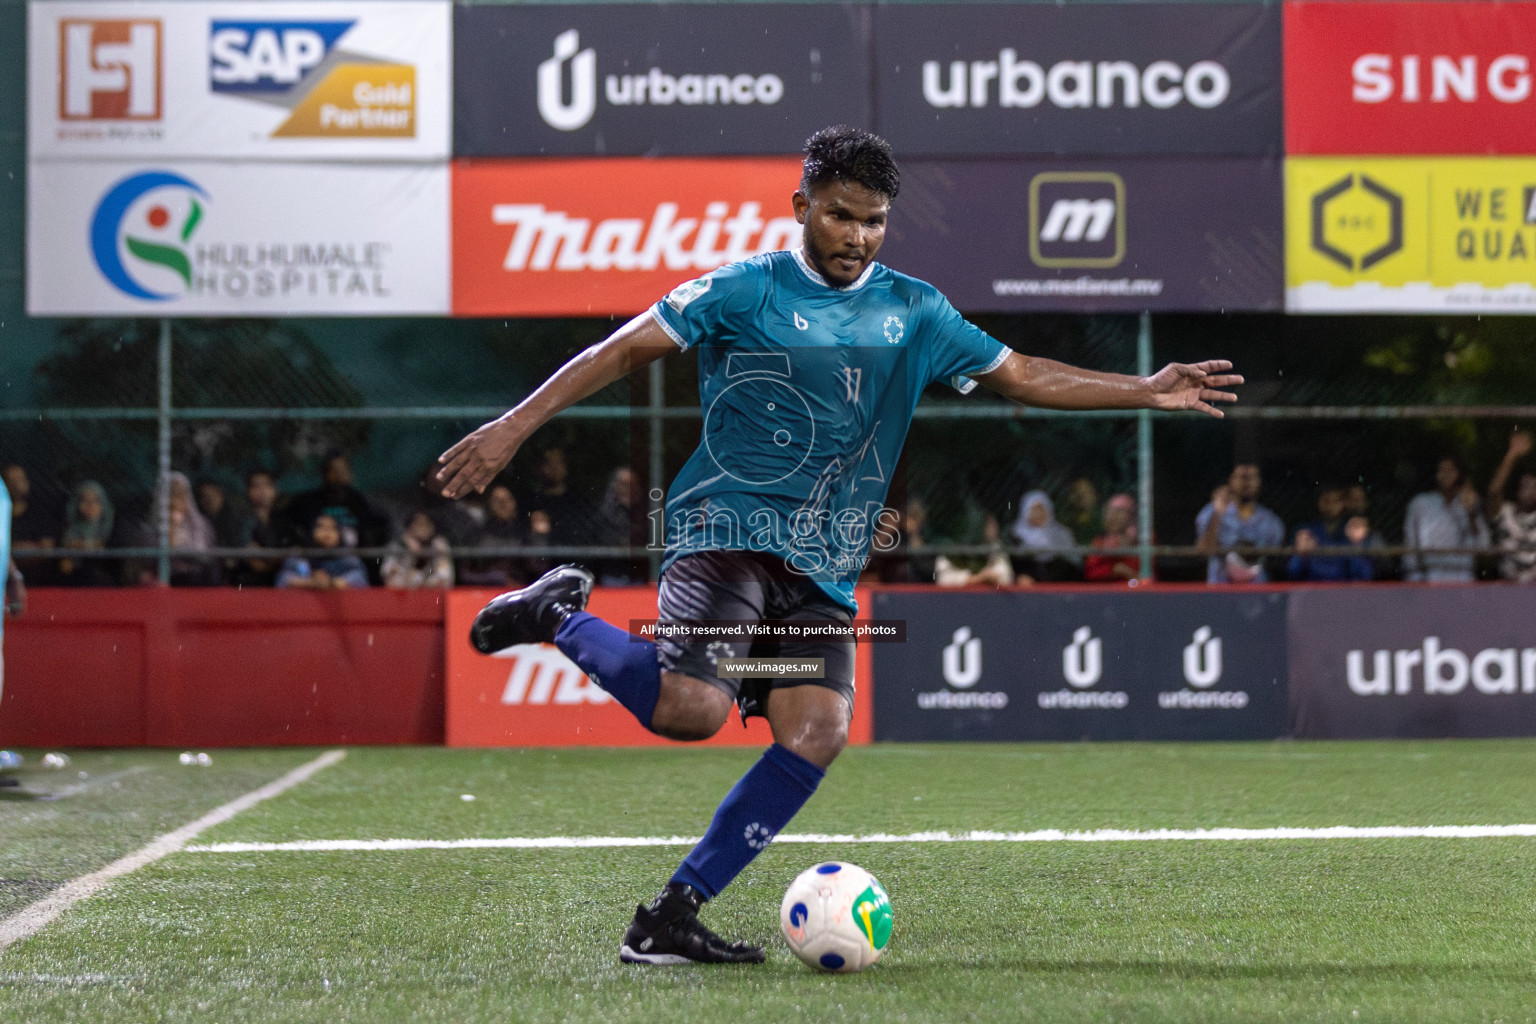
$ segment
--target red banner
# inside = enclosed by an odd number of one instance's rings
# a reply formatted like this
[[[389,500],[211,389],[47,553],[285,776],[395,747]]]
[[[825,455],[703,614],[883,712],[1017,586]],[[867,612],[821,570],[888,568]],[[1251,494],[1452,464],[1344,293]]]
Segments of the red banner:
[[[1468,2],[1287,3],[1284,8],[1286,149],[1289,154],[1536,154],[1536,90],[1536,4]]]
[[[799,159],[635,159],[456,161],[452,169],[453,313],[457,316],[554,316],[640,313],[679,284],[737,259],[798,244],[801,229],[793,218],[790,198],[799,181]]]
[[[516,646],[491,657],[479,654],[468,642],[469,627],[476,613],[496,592],[459,589],[449,592],[446,617],[446,743],[450,746],[491,747],[520,746],[630,746],[671,744],[647,730],[552,645]],[[593,592],[588,610],[609,622],[623,626],[634,619],[654,619],[657,612],[655,587],[599,588]],[[849,735],[852,743],[869,743],[871,731],[870,649],[861,643],[857,652],[855,712]],[[708,745],[766,746],[774,740],[765,720],[753,717],[745,729],[734,714]],[[870,595],[860,590],[860,606],[866,606]]]

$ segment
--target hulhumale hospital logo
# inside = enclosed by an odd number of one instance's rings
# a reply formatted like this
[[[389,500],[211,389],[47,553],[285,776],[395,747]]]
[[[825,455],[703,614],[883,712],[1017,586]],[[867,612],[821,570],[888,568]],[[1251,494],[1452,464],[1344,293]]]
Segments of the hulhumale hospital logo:
[[[120,291],[132,297],[152,301],[169,301],[192,288],[192,266],[187,247],[202,221],[207,194],[197,183],[172,172],[150,171],[128,177],[115,185],[104,195],[92,217],[89,240],[94,261],[105,278]],[[164,287],[177,278],[182,282],[182,292],[158,290],[151,286],[163,279]]]

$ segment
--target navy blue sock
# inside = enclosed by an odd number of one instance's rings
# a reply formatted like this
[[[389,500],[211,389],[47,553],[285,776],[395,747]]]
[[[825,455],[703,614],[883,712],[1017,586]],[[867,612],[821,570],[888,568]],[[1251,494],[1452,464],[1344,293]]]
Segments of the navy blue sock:
[[[707,898],[714,898],[762,851],[814,793],[825,772],[821,768],[776,742],[767,749],[759,761],[740,779],[720,805],[705,836],[689,854],[670,880],[692,886]]]
[[[649,729],[659,695],[661,680],[655,644],[642,641],[586,612],[575,612],[566,618],[555,636],[555,645],[596,683],[621,703],[645,726]]]

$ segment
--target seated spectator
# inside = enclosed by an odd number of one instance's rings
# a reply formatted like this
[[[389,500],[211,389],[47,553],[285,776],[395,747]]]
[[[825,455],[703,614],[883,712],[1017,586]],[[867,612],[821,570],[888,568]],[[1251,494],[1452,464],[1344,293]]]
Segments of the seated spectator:
[[[1056,520],[1053,503],[1043,490],[1031,490],[1022,497],[1019,515],[1012,528],[1013,537],[1029,552],[1014,557],[1012,564],[1015,574],[1021,578],[1028,577],[1031,582],[1056,582],[1082,579],[1081,557],[1076,550],[1076,540],[1068,528]]]
[[[1501,578],[1518,583],[1536,583],[1536,469],[1528,464],[1519,475],[1514,501],[1504,500],[1505,488],[1518,462],[1529,454],[1534,446],[1531,433],[1518,430],[1512,434],[1507,451],[1490,484],[1487,496],[1487,513],[1495,523],[1496,545],[1503,556],[1498,564]]]
[[[296,495],[289,504],[287,519],[303,534],[290,540],[301,545],[306,542],[310,525],[322,514],[332,517],[341,533],[343,547],[381,547],[388,541],[388,519],[354,484],[354,478],[347,456],[338,452],[327,453],[322,465],[322,485],[317,489]]]
[[[594,510],[590,504],[569,489],[569,471],[564,450],[556,445],[543,450],[536,470],[538,478],[538,491],[527,502],[530,514],[544,512],[550,526],[550,544],[556,546],[578,545],[591,543]]]
[[[871,582],[894,583],[934,583],[936,575],[936,558],[928,551],[927,514],[926,504],[919,498],[913,497],[906,502],[899,530],[886,530],[879,524],[883,521],[877,518],[876,528],[881,536],[881,549],[873,553],[869,567]]]
[[[305,556],[293,556],[285,559],[276,577],[275,586],[282,588],[321,590],[356,588],[366,588],[369,584],[365,567],[360,558],[344,551],[342,530],[334,516],[322,513],[315,518],[309,536],[309,544],[315,548],[336,552],[315,557]]]
[[[1098,549],[1132,548],[1138,545],[1137,508],[1135,500],[1128,494],[1115,494],[1106,502],[1102,514],[1103,532],[1091,540],[1091,548]],[[1096,555],[1088,555],[1084,561],[1084,579],[1090,582],[1125,582],[1140,577],[1141,559],[1134,555]]]
[[[1281,547],[1285,540],[1285,527],[1278,515],[1258,502],[1263,480],[1256,463],[1239,463],[1232,469],[1228,482],[1215,490],[1210,501],[1197,513],[1197,547],[1208,556],[1207,583],[1231,583],[1268,582],[1270,578],[1263,558],[1252,549]]]
[[[1293,542],[1297,551],[1288,562],[1288,578],[1294,581],[1369,581],[1375,579],[1375,570],[1371,558],[1364,554],[1316,554],[1318,547],[1355,548],[1365,552],[1370,535],[1369,522],[1362,516],[1347,516],[1345,491],[1342,487],[1326,485],[1319,489],[1317,500],[1319,519],[1296,529]]]
[[[485,521],[476,542],[477,547],[492,549],[522,548],[528,544],[528,528],[521,518],[516,498],[507,485],[498,483],[488,489],[485,496]],[[495,555],[464,560],[458,575],[459,582],[467,585],[500,587],[523,586],[536,578],[529,573],[525,560],[507,555]]]
[[[161,542],[161,523],[165,522],[168,545],[172,552],[204,552],[216,546],[213,527],[197,508],[189,479],[181,472],[172,472],[158,482],[152,506],[139,525],[136,545],[144,547],[158,547]],[[216,558],[172,557],[170,561],[170,583],[174,586],[218,586],[222,581],[221,566]],[[138,562],[128,574],[143,586],[157,583],[155,570]]]
[[[236,547],[275,548],[284,546],[286,529],[282,515],[284,501],[277,488],[274,473],[264,469],[253,469],[246,474],[245,489],[248,511],[236,530]],[[275,558],[249,558],[237,561],[233,569],[231,582],[238,586],[255,586],[268,587],[274,584],[280,561]]]
[[[593,516],[590,543],[603,546],[627,547],[643,551],[647,543],[644,499],[638,476],[629,467],[618,467],[611,474],[604,498]],[[599,583],[606,585],[628,585],[644,582],[649,574],[643,559],[602,559],[593,567]]]
[[[1474,578],[1474,553],[1437,552],[1433,549],[1467,548],[1480,549],[1489,547],[1490,531],[1482,513],[1483,502],[1466,476],[1459,459],[1452,454],[1438,460],[1435,477],[1436,490],[1419,494],[1410,501],[1405,518],[1404,547],[1418,550],[1405,557],[1406,579],[1422,582],[1472,582]]]
[[[223,486],[214,480],[202,479],[195,484],[194,491],[197,507],[213,527],[217,547],[241,547],[239,532],[241,523],[235,507],[230,502]]]
[[[1365,484],[1357,482],[1346,487],[1344,505],[1346,521],[1359,517],[1371,524],[1369,494]],[[1373,554],[1371,558],[1373,577],[1376,581],[1400,579],[1400,571],[1397,558],[1388,555]],[[1373,552],[1386,546],[1383,536],[1373,525],[1369,526],[1365,547]]]
[[[385,585],[397,589],[446,588],[454,584],[454,570],[449,541],[438,530],[434,519],[423,510],[412,514],[400,536],[390,544],[383,562],[382,575]]]
[[[983,520],[983,540],[993,549],[985,556],[958,556],[954,558],[940,554],[935,560],[935,581],[941,587],[955,587],[973,585],[987,585],[995,587],[1011,586],[1015,582],[1016,574],[1001,542],[1001,528],[996,517],[988,512]]]
[[[13,552],[45,551],[54,549],[60,530],[57,518],[48,514],[40,502],[34,498],[30,478],[25,468],[18,463],[9,463],[0,471],[0,475],[11,496],[11,545]],[[26,571],[34,585],[47,585],[56,581],[55,563],[44,560],[28,560]]]
[[[113,504],[100,484],[94,480],[81,483],[75,490],[65,510],[65,527],[58,546],[66,551],[102,551],[111,546],[115,514]],[[58,564],[58,584],[66,586],[112,586],[118,582],[119,568],[100,558],[62,558]]]
[[[1087,477],[1077,477],[1069,483],[1059,519],[1061,523],[1070,530],[1078,547],[1088,547],[1095,538],[1104,531],[1099,505],[1099,493],[1093,482]]]

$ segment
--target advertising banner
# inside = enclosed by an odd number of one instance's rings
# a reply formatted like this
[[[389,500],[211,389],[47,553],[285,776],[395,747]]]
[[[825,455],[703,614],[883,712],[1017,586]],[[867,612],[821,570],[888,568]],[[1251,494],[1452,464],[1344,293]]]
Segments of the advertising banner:
[[[209,2],[35,0],[29,7],[28,94],[29,155],[35,159],[240,158],[286,160],[444,160],[449,156],[450,4],[434,0]]]
[[[856,5],[561,4],[557,5],[459,6],[455,12],[455,86],[454,151],[457,156],[730,154],[799,153],[808,134],[827,124],[869,124],[868,6]]]
[[[1291,312],[1532,313],[1536,305],[1536,158],[1288,158],[1286,169],[1286,308]]]
[[[1289,595],[1290,685],[1297,737],[1314,738],[1536,736],[1536,626],[1529,595],[1520,588],[1486,585],[1353,589],[1337,588],[1297,589]]]
[[[451,746],[489,747],[522,746],[639,746],[672,744],[640,726],[637,720],[552,645],[522,645],[488,657],[477,652],[467,640],[474,616],[497,592],[460,589],[448,591],[446,614],[446,745]],[[655,587],[595,588],[587,610],[622,629],[636,620],[656,620]],[[870,742],[871,700],[869,645],[860,645],[856,663],[856,698],[849,742]],[[774,741],[765,719],[754,717],[744,726],[734,713],[708,745],[765,747]],[[868,612],[868,595],[860,592],[860,606]]]
[[[877,129],[904,155],[1017,154],[1280,154],[1282,137],[1280,5],[1205,3],[1138,3],[1134,4],[1004,4],[882,5],[875,17],[875,101]]]
[[[1283,303],[1282,174],[1279,160],[1246,158],[1062,159],[1047,161],[904,162],[902,192],[893,206],[881,262],[936,285],[963,311],[1131,311],[1276,310]]]
[[[141,165],[87,162],[33,166],[28,183],[27,312],[32,315],[245,316],[308,315],[445,315],[448,310],[448,170],[446,166],[189,163]]]
[[[1297,2],[1284,4],[1286,123],[1287,152],[1294,154],[1536,154],[1536,133],[1531,130],[1536,108],[1532,77],[1536,58],[1536,6],[1522,3],[1460,2]]]
[[[907,621],[907,643],[872,645],[878,689],[874,725],[876,740],[917,741],[941,740],[1218,739],[1271,738],[1286,734],[1285,597],[1277,592],[1243,593],[939,592],[899,591],[875,593],[871,617]]]
[[[600,160],[456,161],[453,166],[453,313],[459,316],[550,316],[640,313],[678,285],[725,264],[754,254],[797,246],[801,233],[789,200],[798,185],[801,165],[796,159],[614,159]]]

